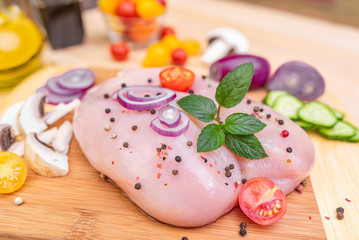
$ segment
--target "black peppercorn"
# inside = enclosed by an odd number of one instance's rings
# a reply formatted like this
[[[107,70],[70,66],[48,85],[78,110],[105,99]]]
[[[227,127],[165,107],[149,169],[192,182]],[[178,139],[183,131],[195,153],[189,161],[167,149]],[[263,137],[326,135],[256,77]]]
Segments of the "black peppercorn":
[[[193,144],[191,141],[187,141],[187,146],[192,146]]]
[[[150,97],[150,95],[149,94],[145,94],[144,97]]]
[[[232,164],[230,164],[229,167],[230,169],[234,169],[234,165]]]
[[[255,106],[253,109],[254,112],[258,112],[259,111],[259,107]]]
[[[292,149],[293,148],[290,147],[286,148],[286,151],[289,153],[293,152],[292,151]]]
[[[156,112],[156,110],[155,109],[151,109],[150,113],[151,111],[151,114],[155,114]]]
[[[247,224],[245,222],[241,222],[240,227],[242,229],[247,227]]]
[[[251,100],[249,99],[247,99],[247,104],[251,104]]]
[[[158,96],[162,94],[159,92],[155,94],[157,95],[155,96]]]
[[[108,108],[106,108],[105,111],[105,113],[110,113],[112,111]]]
[[[340,212],[344,213],[344,208],[340,207],[339,206],[336,210],[337,213]]]
[[[241,236],[245,236],[247,233],[247,232],[243,227],[239,232]]]
[[[206,76],[204,75],[202,75],[202,79],[206,79]]]
[[[115,122],[115,118],[111,117],[113,118],[110,118],[110,122]]]
[[[133,125],[132,128],[133,131],[136,131],[137,129],[137,125]]]
[[[179,174],[178,173],[178,170],[172,170],[172,174],[175,175]]]
[[[266,117],[267,119],[271,118],[271,114],[267,114]]]
[[[194,94],[194,92],[191,88],[188,92],[190,94]]]
[[[241,180],[242,184],[244,184],[248,181],[246,180],[248,179],[244,178]]]
[[[225,167],[225,171],[229,171],[231,169],[228,167],[229,166]]]
[[[124,142],[123,145],[123,147],[128,148],[129,147],[129,143],[128,142]]]
[[[162,144],[161,147],[162,149],[166,149],[167,148],[166,144]]]
[[[278,122],[279,125],[283,125],[284,123],[285,122],[281,119],[279,119]]]
[[[149,83],[153,82],[152,81],[152,79],[150,78],[146,81]]]
[[[137,190],[141,189],[141,183],[136,183],[134,187],[135,187],[136,191]]]
[[[262,108],[260,108],[259,111],[262,112],[265,110]]]
[[[225,174],[226,177],[231,177],[231,172],[230,171],[226,171]]]
[[[181,157],[180,156],[176,156],[175,159],[177,162],[181,162]]]
[[[111,96],[107,93],[105,95],[104,93],[104,98],[107,99]]]
[[[344,217],[344,213],[342,212],[338,212],[337,214],[337,218],[338,220],[342,220]]]
[[[126,84],[124,83],[123,82],[121,86],[122,88],[126,87]]]
[[[156,150],[159,154],[160,153],[162,149],[160,148],[156,148]]]

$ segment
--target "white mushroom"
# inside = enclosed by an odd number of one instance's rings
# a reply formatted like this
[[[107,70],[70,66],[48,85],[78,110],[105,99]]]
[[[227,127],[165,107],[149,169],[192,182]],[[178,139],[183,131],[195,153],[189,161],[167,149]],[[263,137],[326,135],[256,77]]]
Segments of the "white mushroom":
[[[44,114],[44,109],[43,104],[44,106],[45,93],[35,93],[34,95],[30,96],[23,106],[19,114],[18,122],[22,133],[25,135],[29,134],[30,132],[39,133],[43,131],[47,128],[47,124],[45,122],[43,118]]]
[[[25,102],[24,100],[13,105],[6,109],[1,118],[0,123],[6,123],[11,125],[14,132],[15,136],[22,134],[21,133],[17,125],[17,121],[19,113]]]
[[[202,56],[202,61],[206,63],[211,64],[227,55],[228,53],[239,54],[246,54],[249,49],[249,41],[246,36],[245,36],[235,29],[222,27],[224,28],[217,28],[208,33],[207,36],[209,42],[209,46]]]
[[[30,168],[40,175],[48,177],[56,177],[63,176],[67,175],[68,171],[68,157],[56,151],[51,147],[44,143],[39,140],[36,133],[29,133],[25,140],[25,147],[24,158]]]
[[[14,143],[16,138],[10,124],[1,124],[0,127],[0,152],[5,151],[6,151],[9,149],[10,145]]]
[[[69,145],[72,138],[72,125],[69,121],[65,121],[59,128],[58,132],[55,137],[52,144],[53,148],[57,151],[63,154],[67,154],[67,153],[69,149]]]
[[[62,104],[64,103],[59,104],[53,109],[44,116],[45,122],[49,125],[53,124],[54,123],[61,118],[67,114],[75,108],[80,104],[80,100],[78,99],[76,99],[71,102],[67,104]]]

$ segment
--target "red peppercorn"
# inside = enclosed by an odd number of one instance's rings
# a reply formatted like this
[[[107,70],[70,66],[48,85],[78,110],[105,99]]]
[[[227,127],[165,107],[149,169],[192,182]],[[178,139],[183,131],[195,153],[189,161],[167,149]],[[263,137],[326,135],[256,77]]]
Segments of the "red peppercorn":
[[[285,138],[289,136],[289,132],[286,130],[284,130],[281,132],[281,136]]]

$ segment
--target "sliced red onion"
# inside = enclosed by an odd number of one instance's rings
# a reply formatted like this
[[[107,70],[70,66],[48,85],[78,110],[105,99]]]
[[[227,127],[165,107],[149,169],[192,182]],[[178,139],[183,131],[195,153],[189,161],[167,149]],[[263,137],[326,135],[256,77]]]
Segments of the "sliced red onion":
[[[59,86],[65,89],[74,90],[86,90],[93,86],[95,82],[95,77],[94,73],[90,69],[84,68],[75,68],[77,69],[73,69],[66,72],[60,76],[59,77],[58,82],[57,82]]]
[[[46,94],[45,102],[49,104],[56,105],[60,103],[68,103],[78,98],[80,99],[83,97],[84,93],[82,92],[76,93],[78,94],[68,95],[59,95],[49,91],[43,86],[34,91],[37,93],[40,92],[45,92]]]
[[[141,102],[145,102],[155,100],[164,97],[162,93],[161,92],[158,96],[156,92],[154,96],[150,94],[153,94],[153,92],[148,92],[147,88],[144,92],[143,90],[137,91],[134,89],[130,89],[127,94],[127,98],[133,101]]]
[[[172,128],[178,126],[181,120],[181,116],[178,109],[172,106],[168,106],[170,107],[166,107],[159,110],[159,114],[158,117],[160,122],[168,127]]]
[[[65,89],[59,86],[58,82],[61,77],[62,76],[56,76],[58,77],[53,77],[47,80],[45,87],[48,91],[59,95],[65,95],[69,96],[70,95],[77,94],[82,91],[84,90],[80,89]]]
[[[161,124],[159,117],[157,117],[151,122],[150,127],[156,132],[161,135],[171,137],[176,137],[182,134],[188,130],[190,121],[189,122],[189,117],[183,111],[179,111],[179,112],[181,119],[180,123],[175,127],[171,128]]]
[[[176,93],[172,90],[160,87],[152,86],[129,86],[131,87],[126,87],[119,90],[118,93],[118,97],[117,99],[120,104],[124,107],[131,110],[150,110],[152,109],[161,107],[170,102],[174,99],[176,98]],[[155,94],[160,93],[162,94],[157,96],[159,97],[155,99],[150,99],[146,101],[137,101],[129,99],[128,95],[129,94],[127,93],[132,90],[138,90],[150,92],[154,93],[150,95],[157,95]]]

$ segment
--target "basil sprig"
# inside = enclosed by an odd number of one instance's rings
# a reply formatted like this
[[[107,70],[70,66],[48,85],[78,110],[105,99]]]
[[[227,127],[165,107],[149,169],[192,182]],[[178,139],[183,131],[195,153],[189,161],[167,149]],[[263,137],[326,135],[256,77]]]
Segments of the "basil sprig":
[[[218,86],[216,90],[215,98],[218,104],[218,108],[212,99],[198,95],[190,95],[183,98],[177,102],[180,107],[189,114],[201,121],[209,124],[203,128],[197,140],[197,152],[209,152],[217,149],[224,144],[234,153],[248,159],[259,159],[268,157],[258,139],[254,134],[262,130],[267,125],[254,117],[244,113],[234,113],[227,117],[223,123],[220,119],[220,112],[221,108],[233,108],[241,102],[249,88],[253,75],[253,63],[246,63],[235,68],[224,77]],[[215,120],[217,123],[209,123]]]

